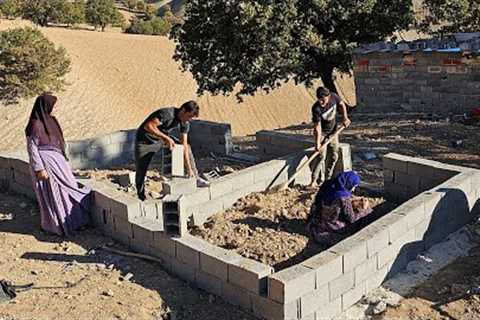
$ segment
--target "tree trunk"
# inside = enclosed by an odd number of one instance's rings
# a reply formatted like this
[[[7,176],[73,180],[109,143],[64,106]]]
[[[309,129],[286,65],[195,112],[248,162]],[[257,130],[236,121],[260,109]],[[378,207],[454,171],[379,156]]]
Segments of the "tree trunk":
[[[334,67],[329,65],[324,65],[326,66],[321,66],[320,75],[322,81],[325,87],[329,89],[331,92],[338,93],[337,89],[336,88],[333,76]]]

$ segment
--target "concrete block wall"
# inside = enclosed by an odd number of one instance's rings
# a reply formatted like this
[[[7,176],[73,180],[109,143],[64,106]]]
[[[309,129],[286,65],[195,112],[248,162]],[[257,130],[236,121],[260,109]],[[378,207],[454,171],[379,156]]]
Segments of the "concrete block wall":
[[[402,202],[415,196],[422,192],[426,191],[442,183],[460,172],[463,168],[456,166],[443,164],[435,161],[410,157],[392,153],[384,156],[383,161],[384,185],[384,190],[386,195],[390,200]]]
[[[377,287],[385,280],[401,270],[420,253],[478,216],[480,212],[480,171],[441,163],[393,154],[389,154],[384,157],[385,177],[391,184],[386,184],[388,193],[392,191],[391,186],[417,187],[418,194],[394,210],[333,247],[294,266],[274,273],[271,267],[243,257],[233,252],[219,248],[189,234],[184,234],[179,238],[171,238],[165,233],[164,216],[165,207],[163,201],[149,201],[143,202],[111,188],[102,183],[86,179],[81,182],[93,189],[92,217],[96,226],[106,234],[138,251],[155,256],[163,260],[163,267],[183,279],[244,309],[260,318],[271,319],[329,319],[341,313],[359,300],[367,292]],[[285,182],[306,157],[302,152],[297,154],[270,161],[221,178],[209,187],[179,198],[184,198],[178,208],[183,212],[190,210],[195,221],[196,217],[194,208],[211,206],[212,210],[220,211],[232,205],[235,200],[255,190],[261,191],[271,186]],[[22,193],[28,188],[26,176],[28,165],[25,153],[1,155],[0,164],[2,184],[9,187],[17,185],[24,188],[15,191]]]
[[[419,254],[480,215],[480,170],[447,165],[441,163],[393,154],[387,154],[384,159],[387,170],[410,168],[410,173],[421,171],[420,179],[431,178],[430,185],[425,185],[426,191],[415,196],[384,216],[350,237],[338,243],[327,250],[287,269],[282,270],[267,277],[267,297],[261,299],[262,312],[261,316],[267,319],[331,319],[346,310],[362,298],[367,292],[380,286],[382,282],[399,272]]]
[[[0,187],[5,190],[10,190],[26,196],[31,199],[35,200],[36,198],[33,188],[33,182],[31,177],[28,156],[26,150],[18,150],[20,151],[4,152],[0,153]]]
[[[406,55],[401,52],[390,52],[386,53],[374,52],[374,53],[354,55],[354,74],[357,100],[357,104],[366,112],[393,112],[401,110],[413,112],[433,112],[442,114],[468,112],[471,108],[478,107],[478,102],[480,95],[480,54],[474,54],[466,57],[463,53],[421,52],[414,52]]]
[[[114,165],[122,165],[133,161],[134,157],[133,148],[134,148],[135,130],[124,130],[89,139],[77,141],[67,141],[67,152],[70,163],[74,169],[87,169],[108,167]]]
[[[199,120],[195,120],[191,122],[189,138],[192,149],[195,155],[204,155],[212,152],[223,155],[227,155],[233,152],[233,146],[231,125],[226,123],[220,123],[209,121]]]
[[[127,163],[131,163],[134,159],[134,146],[136,130],[123,130],[89,139],[76,141],[67,141],[67,153],[71,164],[74,169],[81,169],[102,168],[114,165],[122,165]],[[189,135],[189,142],[195,155],[209,154],[211,152],[226,155],[232,152],[233,146],[231,128],[230,124],[219,123],[208,121],[196,120],[191,122],[191,129]]]
[[[273,131],[264,130],[256,133],[256,141],[258,149],[263,159],[270,159],[302,151],[313,147],[313,139],[306,136]],[[345,171],[352,170],[351,148],[349,144],[344,143],[340,143],[340,148],[339,159],[335,168],[334,175]],[[311,168],[307,168],[310,175],[311,173]]]

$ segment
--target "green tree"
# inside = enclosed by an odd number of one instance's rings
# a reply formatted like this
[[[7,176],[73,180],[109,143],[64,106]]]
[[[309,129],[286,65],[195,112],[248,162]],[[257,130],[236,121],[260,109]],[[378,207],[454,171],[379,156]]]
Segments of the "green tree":
[[[136,5],[136,9],[140,11],[144,11],[146,7],[145,2],[140,0],[141,1],[137,1]]]
[[[78,0],[74,2],[67,2],[65,5],[65,10],[62,18],[60,22],[60,23],[64,23],[70,26],[72,26],[86,22],[85,21],[85,5],[84,1],[80,0]]]
[[[80,23],[84,21],[84,11],[85,3],[82,1],[68,2],[64,0],[26,0],[24,5],[23,12],[23,17],[30,20],[35,24],[43,26],[47,26],[50,24],[65,24],[72,25],[76,23]]]
[[[412,0],[287,0],[281,1],[213,0],[209,1],[191,0],[186,3],[184,24],[173,31],[172,36],[177,42],[175,58],[181,61],[183,70],[191,71],[199,86],[198,93],[229,94],[239,85],[238,98],[248,94],[252,95],[259,89],[269,91],[292,79],[296,82],[311,85],[313,80],[321,78],[326,86],[336,92],[333,75],[335,69],[348,73],[352,66],[351,50],[360,43],[380,41],[384,39],[395,31],[407,28],[413,20]]]
[[[131,10],[135,9],[137,5],[137,0],[127,0],[126,3],[127,7]]]
[[[121,15],[115,6],[113,0],[88,0],[86,4],[86,19],[88,23],[92,24],[95,28],[100,27],[103,32],[106,26],[111,24],[115,24],[119,23],[120,17]]]
[[[0,5],[0,10],[7,19],[14,19],[20,16],[21,16],[21,10],[22,4],[20,0],[4,0]]]
[[[0,64],[0,101],[6,104],[14,103],[23,98],[28,98],[46,91],[57,91],[62,89],[66,83],[63,77],[70,71],[70,61],[64,48],[61,47],[56,49],[53,43],[46,38],[41,32],[34,28],[22,28],[12,29],[4,31],[0,31]]]
[[[46,27],[51,19],[50,4],[49,0],[25,0],[23,8],[23,17],[33,22],[34,24]]]
[[[436,34],[441,34],[457,32],[478,32],[480,27],[480,0],[424,0],[424,5],[426,8],[427,14],[424,20],[421,24],[421,28],[424,32]]]
[[[126,31],[128,33],[136,34],[153,35],[166,35],[170,32],[171,28],[171,24],[163,18],[155,17],[150,20],[146,20],[138,19],[134,20]]]

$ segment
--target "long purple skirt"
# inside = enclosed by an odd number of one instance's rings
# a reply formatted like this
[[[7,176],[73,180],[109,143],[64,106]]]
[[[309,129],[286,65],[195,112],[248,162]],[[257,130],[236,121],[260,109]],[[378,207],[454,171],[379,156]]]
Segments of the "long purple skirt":
[[[91,190],[86,187],[80,188],[69,164],[61,153],[51,150],[39,150],[39,154],[49,176],[49,180],[38,180],[32,168],[31,171],[36,196],[39,204],[41,216],[41,226],[43,230],[59,235],[70,235],[75,231],[82,227],[90,223],[90,214]]]

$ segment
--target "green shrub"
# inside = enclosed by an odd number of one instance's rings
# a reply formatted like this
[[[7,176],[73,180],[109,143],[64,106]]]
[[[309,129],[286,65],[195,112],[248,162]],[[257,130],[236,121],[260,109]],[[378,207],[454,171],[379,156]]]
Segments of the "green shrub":
[[[56,49],[53,43],[46,38],[39,30],[27,27],[0,31],[0,69],[0,101],[6,104],[16,103],[19,99],[32,97],[46,91],[57,91],[62,89],[66,83],[63,77],[70,71],[70,61],[64,48],[61,47]]]
[[[166,35],[170,32],[171,28],[171,24],[166,20],[158,17],[155,17],[149,20],[144,20],[138,19],[133,21],[129,28],[125,32],[134,34],[157,35]]]
[[[8,19],[14,19],[21,16],[21,14],[22,4],[20,0],[4,0],[0,5],[0,11],[4,17],[5,16]]]

